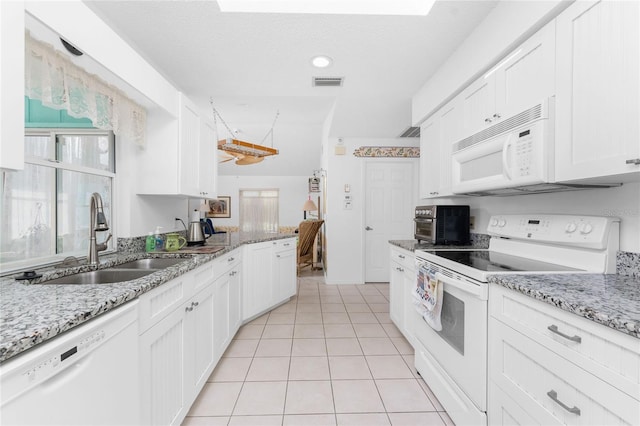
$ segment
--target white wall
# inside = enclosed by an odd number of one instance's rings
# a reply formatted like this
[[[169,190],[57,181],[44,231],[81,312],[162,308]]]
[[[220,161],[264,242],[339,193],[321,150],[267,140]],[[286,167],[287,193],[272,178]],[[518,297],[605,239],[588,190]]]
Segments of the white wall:
[[[531,35],[572,3],[566,0],[525,0],[521,1],[501,1],[414,96],[412,100],[412,123],[417,126],[439,107],[452,98],[466,85],[478,77],[489,68],[497,63],[506,54]]]
[[[619,217],[621,221],[620,232],[620,251],[640,252],[640,183],[630,183],[616,188],[611,188],[554,193],[503,197],[462,197],[432,200],[423,200],[424,204],[440,203],[445,204],[468,204],[471,208],[471,215],[475,217],[475,228],[472,232],[485,233],[491,215],[500,214],[541,213],[590,215]]]
[[[327,258],[327,266],[325,272],[325,277],[327,284],[362,284],[364,280],[364,247],[363,243],[364,235],[364,206],[365,186],[363,170],[366,159],[353,156],[353,150],[361,146],[419,146],[418,138],[396,139],[368,139],[344,138],[343,142],[346,147],[346,155],[335,155],[334,150],[339,140],[335,138],[329,138],[325,147],[327,170],[327,205],[328,209],[325,219],[326,224],[325,231],[327,246],[326,250]],[[349,210],[343,209],[344,185],[350,184],[350,194],[353,200],[353,207]],[[418,182],[418,159],[405,159],[414,163],[415,181]],[[418,193],[416,184],[415,189],[415,197],[417,203]],[[413,237],[408,235],[408,240]],[[413,217],[412,211],[409,217]]]
[[[279,226],[297,226],[303,219],[302,207],[308,196],[308,180],[313,174],[313,170],[309,170],[309,175],[297,176],[218,176],[218,196],[231,196],[231,217],[227,219],[223,218],[212,219],[215,226],[239,226],[239,190],[244,189],[279,189]],[[199,205],[201,200],[190,200],[189,208],[190,212]],[[312,199],[317,203],[317,193],[312,193]],[[235,166],[239,167],[252,167],[250,166]]]

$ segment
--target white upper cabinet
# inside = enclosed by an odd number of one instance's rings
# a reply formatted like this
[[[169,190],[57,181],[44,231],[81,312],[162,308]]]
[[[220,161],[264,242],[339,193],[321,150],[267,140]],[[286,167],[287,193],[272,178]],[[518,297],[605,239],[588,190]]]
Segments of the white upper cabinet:
[[[150,114],[148,118],[148,142],[145,150],[141,151],[138,161],[140,170],[138,194],[176,195],[190,197],[210,198],[215,196],[216,166],[216,157],[213,127],[203,122],[198,109],[187,97],[180,93],[179,102],[178,120],[161,113]]]
[[[438,192],[437,196],[448,196],[452,194],[452,144],[456,142],[461,136],[461,130],[460,121],[462,114],[459,99],[457,98],[450,102],[437,112],[440,122],[440,138],[439,163],[440,173]]]
[[[640,70],[639,63],[640,41],[640,4],[636,1],[611,1],[593,2],[581,1],[573,4],[557,17],[557,59],[556,74],[557,84],[556,107],[556,181],[567,181],[589,179],[596,181],[620,182],[640,179]]]
[[[217,195],[217,172],[218,164],[217,149],[216,132],[213,124],[204,119],[201,119],[200,147],[199,154],[199,190],[204,198],[215,198]]]
[[[421,125],[420,136],[420,185],[419,183],[420,198],[429,198],[438,196],[439,181],[440,177],[439,172],[439,120],[436,115]]]
[[[0,1],[0,114],[2,123],[0,127],[0,170],[21,170],[24,166],[24,47],[25,16],[23,1]]]
[[[180,95],[178,152],[179,162],[179,171],[178,175],[179,183],[179,192],[186,195],[200,195],[199,184],[200,184],[199,177],[200,162],[199,158],[200,138],[200,118],[196,107],[189,99]]]
[[[461,121],[462,127],[460,138],[468,136],[481,130],[485,127],[494,124],[502,119],[525,110],[543,99],[553,95],[555,91],[554,78],[555,48],[555,23],[551,22],[536,33],[508,55],[502,61],[465,89],[459,95],[462,113]]]
[[[460,122],[462,114],[459,96],[447,104],[435,113],[432,118],[421,126],[420,159],[420,198],[432,198],[443,197],[451,195],[451,154],[452,144],[461,136],[461,129]]]

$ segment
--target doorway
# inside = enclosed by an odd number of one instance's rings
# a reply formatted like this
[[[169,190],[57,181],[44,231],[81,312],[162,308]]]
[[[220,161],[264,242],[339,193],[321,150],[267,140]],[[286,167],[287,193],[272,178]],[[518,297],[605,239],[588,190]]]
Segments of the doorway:
[[[364,218],[365,270],[364,277],[366,282],[389,282],[389,240],[398,239],[413,239],[414,195],[414,180],[415,162],[409,159],[384,161],[368,160],[365,165],[365,199]]]

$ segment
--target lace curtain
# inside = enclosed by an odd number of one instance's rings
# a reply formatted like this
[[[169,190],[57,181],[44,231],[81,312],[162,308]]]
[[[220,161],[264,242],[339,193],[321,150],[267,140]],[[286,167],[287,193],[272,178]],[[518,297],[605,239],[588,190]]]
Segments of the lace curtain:
[[[35,39],[27,32],[25,36],[25,94],[32,99],[38,99],[47,107],[66,110],[69,115],[78,118],[89,118],[96,128],[113,131],[117,136],[133,142],[141,146],[145,145],[146,110],[130,99],[119,89],[107,83],[97,76],[89,73],[73,63],[66,57],[55,50],[53,46]]]

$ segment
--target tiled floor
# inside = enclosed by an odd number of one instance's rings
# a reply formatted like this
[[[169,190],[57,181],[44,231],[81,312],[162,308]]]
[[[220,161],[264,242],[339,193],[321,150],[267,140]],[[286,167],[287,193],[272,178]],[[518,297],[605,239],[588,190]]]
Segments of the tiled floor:
[[[388,284],[346,285],[325,285],[321,273],[307,273],[298,279],[298,295],[289,302],[258,318],[240,329],[188,414],[183,425],[367,425],[449,425],[453,424],[431,391],[413,368],[413,350],[389,318]]]

